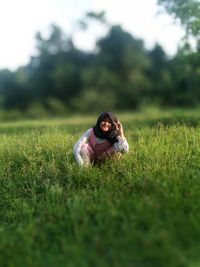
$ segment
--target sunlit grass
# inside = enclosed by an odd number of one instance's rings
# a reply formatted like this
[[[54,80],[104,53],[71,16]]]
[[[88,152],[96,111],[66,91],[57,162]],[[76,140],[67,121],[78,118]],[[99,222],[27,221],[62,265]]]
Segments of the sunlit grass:
[[[200,262],[200,215],[199,211],[200,207],[200,138],[199,113],[194,111],[185,112],[177,111],[172,112],[168,111],[158,112],[153,110],[134,114],[128,113],[119,114],[130,146],[130,153],[123,156],[121,161],[107,162],[101,166],[97,166],[87,169],[81,169],[77,167],[72,152],[73,145],[85,130],[93,125],[96,120],[96,116],[72,117],[61,119],[55,119],[2,123],[0,127],[0,197],[0,266],[159,266],[199,266]]]

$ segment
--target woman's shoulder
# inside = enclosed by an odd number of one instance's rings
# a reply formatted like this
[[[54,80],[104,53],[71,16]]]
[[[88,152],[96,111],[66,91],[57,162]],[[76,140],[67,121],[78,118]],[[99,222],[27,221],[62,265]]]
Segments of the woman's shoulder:
[[[84,134],[83,135],[83,136],[88,137],[90,136],[93,131],[93,128],[88,128],[90,129],[86,130]]]
[[[79,145],[84,143],[88,140],[89,140],[91,133],[92,128],[89,128],[88,130],[84,132],[77,142],[76,145],[78,144]]]

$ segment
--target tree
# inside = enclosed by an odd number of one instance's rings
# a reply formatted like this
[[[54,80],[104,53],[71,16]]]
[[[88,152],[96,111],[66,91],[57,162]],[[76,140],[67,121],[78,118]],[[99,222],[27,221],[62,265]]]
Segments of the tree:
[[[135,108],[141,103],[144,92],[148,86],[148,78],[146,72],[149,66],[149,60],[143,45],[143,41],[139,39],[135,39],[132,35],[122,29],[120,26],[117,25],[112,27],[106,36],[98,41],[97,44],[99,51],[97,56],[97,60],[99,65],[104,67],[104,74],[105,70],[112,73],[112,75],[105,75],[108,77],[115,77],[114,79],[112,78],[112,86],[113,94],[118,95],[118,107],[125,108]]]
[[[46,40],[39,32],[36,37],[37,42],[38,56],[32,57],[30,64],[29,63],[30,83],[34,92],[35,99],[38,100],[48,107],[48,98],[56,98],[66,104],[69,104],[71,98],[73,98],[81,89],[81,68],[87,64],[87,57],[85,53],[75,48],[71,37],[67,37],[58,26],[52,25],[50,35]]]
[[[28,77],[27,68],[25,67],[21,67],[17,70],[18,71],[12,72],[8,70],[2,70],[0,73],[0,94],[2,99],[1,100],[3,108],[8,109],[17,109],[24,110],[29,106],[31,99],[31,92],[28,87],[28,81],[27,83]]]
[[[176,19],[179,19],[182,25],[185,27],[186,35],[185,41],[181,47],[179,47],[179,51],[170,64],[171,74],[173,78],[173,85],[168,92],[168,97],[165,98],[166,103],[172,103],[176,105],[191,105],[199,103],[199,87],[200,83],[199,76],[200,64],[199,66],[200,50],[200,0],[158,0],[158,4],[164,7],[165,10]],[[187,37],[192,37],[196,42],[196,47],[197,51],[192,51],[190,44]]]
[[[199,41],[200,35],[200,1],[198,0],[158,0],[158,4],[163,6],[168,13],[172,15],[176,18],[180,20],[181,24],[185,27],[186,31],[186,36],[190,35],[194,37]]]

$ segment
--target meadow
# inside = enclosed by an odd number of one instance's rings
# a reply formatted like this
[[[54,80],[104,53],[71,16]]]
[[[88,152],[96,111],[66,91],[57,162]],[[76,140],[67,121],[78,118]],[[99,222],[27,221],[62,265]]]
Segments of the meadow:
[[[0,128],[0,266],[9,267],[52,267],[56,266],[83,267],[166,267],[200,267],[200,110],[177,110],[167,111],[145,110],[138,113],[125,113],[117,114],[124,126],[124,130],[130,147],[130,152],[124,155],[120,161],[108,161],[103,165],[82,169],[77,166],[73,156],[73,145],[84,132],[96,122],[96,116],[72,116],[64,118],[2,122]]]

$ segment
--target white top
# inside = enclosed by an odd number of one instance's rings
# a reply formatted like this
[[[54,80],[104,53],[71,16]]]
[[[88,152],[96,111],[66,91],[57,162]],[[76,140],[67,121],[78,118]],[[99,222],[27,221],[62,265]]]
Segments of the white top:
[[[83,158],[82,157],[80,153],[82,145],[89,142],[90,135],[92,130],[92,128],[91,128],[87,130],[78,141],[74,146],[74,149],[73,147],[75,157],[78,164],[78,165],[83,166],[84,164]],[[129,150],[129,146],[127,141],[125,137],[123,138],[119,136],[117,136],[118,142],[114,143],[113,146],[117,153],[118,152],[123,153],[127,153]],[[100,142],[104,141],[106,139],[97,138],[97,141]]]

